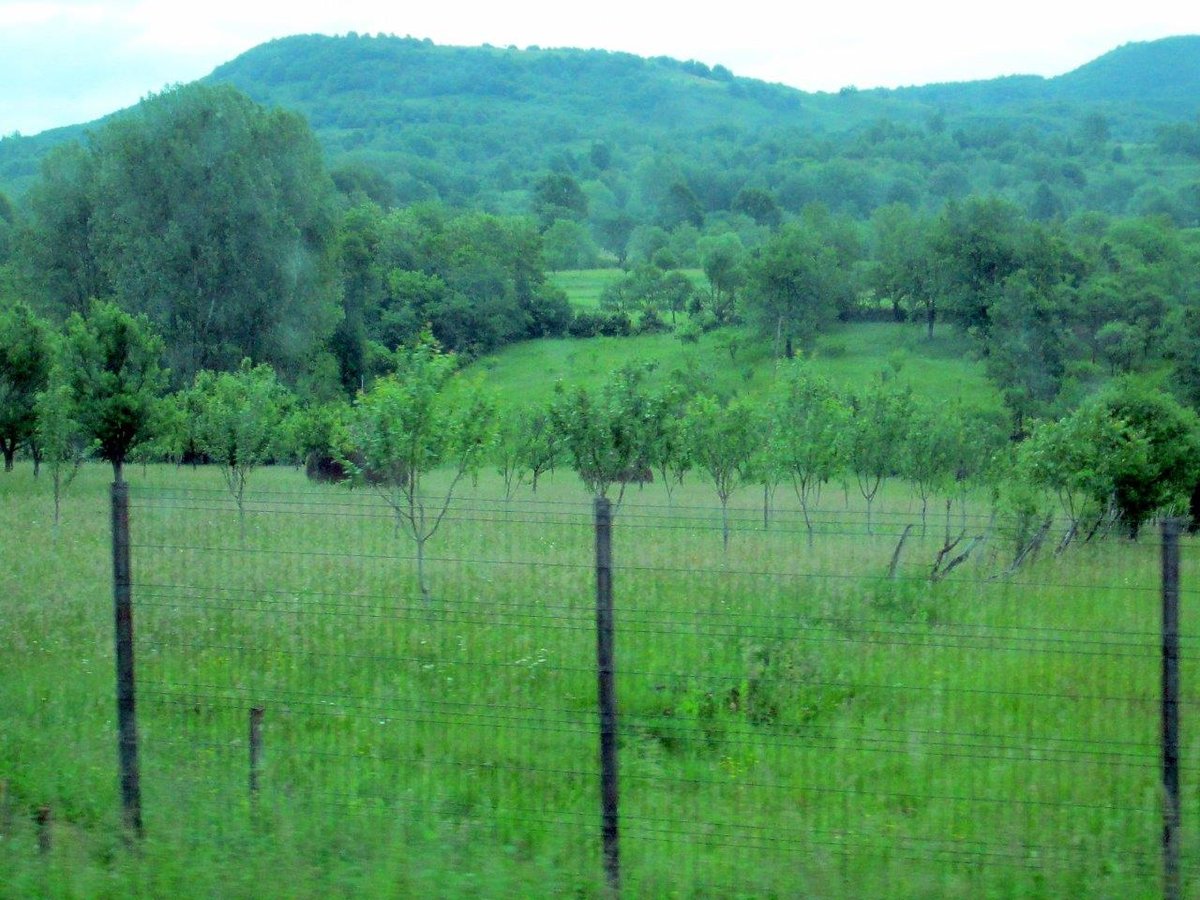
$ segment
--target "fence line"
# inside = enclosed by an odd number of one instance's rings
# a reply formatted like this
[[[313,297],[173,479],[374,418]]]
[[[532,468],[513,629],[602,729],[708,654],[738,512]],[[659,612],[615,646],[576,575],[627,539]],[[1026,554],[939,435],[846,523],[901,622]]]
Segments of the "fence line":
[[[1200,771],[1200,745],[1174,723],[1176,751],[1168,753],[1168,693],[1175,713],[1197,707],[1196,681],[1186,671],[1200,646],[1193,610],[1185,603],[1174,630],[1175,688],[1166,684],[1156,562],[1172,538],[1094,543],[997,579],[989,561],[973,561],[937,585],[907,560],[895,577],[884,576],[898,533],[858,529],[849,514],[810,551],[795,518],[739,531],[729,555],[721,553],[717,508],[626,506],[614,514],[557,501],[488,504],[475,497],[453,505],[426,565],[434,581],[431,601],[417,592],[405,537],[366,495],[265,493],[246,504],[247,534],[240,542],[235,510],[219,492],[138,490],[131,501],[144,757],[162,803],[164,785],[196,777],[195,803],[228,801],[237,787],[263,812],[312,804],[347,815],[390,809],[440,827],[465,827],[502,858],[511,841],[598,893],[657,893],[666,884],[704,893],[715,885],[753,885],[755,891],[859,896],[878,883],[941,884],[985,891],[1054,873],[1085,892],[1119,893],[1161,875],[1165,897],[1200,875],[1200,864],[1179,832],[1200,813],[1187,785]]]

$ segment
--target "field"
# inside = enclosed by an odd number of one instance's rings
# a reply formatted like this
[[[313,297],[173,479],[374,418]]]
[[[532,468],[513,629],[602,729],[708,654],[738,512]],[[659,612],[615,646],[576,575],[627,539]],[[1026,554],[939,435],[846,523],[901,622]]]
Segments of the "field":
[[[548,401],[557,380],[594,387],[621,365],[649,364],[652,385],[673,377],[726,393],[765,394],[775,375],[776,363],[769,346],[739,329],[725,328],[702,335],[697,345],[682,344],[672,333],[622,338],[548,339],[519,343],[474,363],[469,371],[481,374],[488,385],[496,389],[506,404]],[[971,358],[969,340],[946,330],[927,341],[923,326],[874,323],[839,325],[819,337],[810,356],[820,362],[822,372],[845,390],[860,388],[885,369],[921,398],[938,401],[956,398],[982,409],[1000,409],[1000,398],[994,386],[988,382],[981,363]]]
[[[133,560],[146,840],[131,850],[118,828],[106,470],[89,466],[70,492],[61,529],[51,529],[48,486],[23,467],[0,480],[0,526],[9,537],[2,588],[0,799],[0,893],[12,896],[601,896],[591,503],[568,472],[505,503],[497,478],[486,473],[458,499],[430,546],[431,600],[415,590],[412,545],[370,493],[309,485],[290,468],[255,472],[243,531],[215,472],[164,467],[132,470]],[[1010,575],[1005,523],[943,582],[927,578],[947,526],[943,505],[922,530],[917,506],[903,485],[889,485],[868,533],[854,487],[829,486],[811,543],[795,505],[781,488],[764,527],[761,495],[740,494],[730,550],[724,555],[712,488],[693,475],[669,500],[659,484],[627,490],[614,529],[623,880],[628,897],[1159,896],[1158,542],[1105,540],[1043,557]],[[1197,558],[1190,538],[1184,545],[1184,857],[1188,888],[1196,888],[1199,741],[1195,740]],[[265,757],[256,801],[248,793],[247,715],[264,706]],[[950,528],[981,534],[989,524],[979,497],[951,504]],[[51,809],[49,852],[39,854],[34,811]],[[903,527],[912,524],[892,578],[887,574]]]

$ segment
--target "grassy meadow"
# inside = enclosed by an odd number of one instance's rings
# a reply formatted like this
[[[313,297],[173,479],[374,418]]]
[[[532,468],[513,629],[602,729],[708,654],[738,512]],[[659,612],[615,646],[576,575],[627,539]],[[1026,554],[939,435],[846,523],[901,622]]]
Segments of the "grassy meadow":
[[[651,385],[676,377],[727,394],[765,395],[777,368],[769,343],[753,339],[744,329],[724,328],[701,335],[698,344],[684,344],[673,334],[577,339],[546,339],[515,344],[474,363],[469,371],[479,373],[506,405],[544,402],[551,397],[556,381],[595,387],[624,364],[649,364]],[[882,323],[840,324],[819,337],[809,355],[835,384],[847,390],[861,387],[883,370],[893,374],[899,383],[910,386],[917,397],[936,402],[960,397],[966,404],[985,409],[1000,409],[1000,395],[986,377],[981,362],[971,357],[969,339],[945,329],[927,341],[923,326]]]
[[[145,842],[128,848],[118,826],[106,468],[89,465],[69,492],[60,529],[51,528],[49,484],[24,466],[0,479],[0,525],[6,534],[0,665],[0,894],[8,896],[294,896],[601,897],[591,507],[573,474],[561,472],[504,502],[499,478],[487,472],[463,491],[428,550],[432,600],[422,600],[415,581],[412,544],[370,492],[308,484],[297,470],[254,472],[243,530],[215,471],[156,466],[130,469]],[[945,581],[927,579],[946,527],[944,506],[921,529],[919,507],[903,484],[888,484],[868,532],[856,489],[827,488],[811,542],[793,498],[780,488],[764,528],[761,492],[735,496],[735,533],[725,554],[713,489],[694,475],[669,498],[660,484],[628,489],[615,519],[614,541],[624,886],[629,897],[1144,897],[1159,896],[1158,549],[1154,537],[1080,545],[1009,574],[1004,523]],[[1196,555],[1190,538],[1184,551],[1184,855],[1191,892],[1198,887],[1196,830],[1200,748],[1190,724],[1197,706]],[[247,715],[264,706],[265,759],[257,801],[248,796]],[[986,506],[952,504],[951,529],[983,532]],[[52,847],[39,855],[33,812],[50,806]],[[892,578],[887,573],[903,528],[912,525]]]

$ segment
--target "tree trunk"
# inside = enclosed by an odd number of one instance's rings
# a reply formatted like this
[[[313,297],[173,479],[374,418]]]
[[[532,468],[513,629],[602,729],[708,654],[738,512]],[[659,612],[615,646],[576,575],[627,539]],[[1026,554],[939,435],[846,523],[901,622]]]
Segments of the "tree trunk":
[[[723,551],[727,554],[730,540],[730,531],[727,506],[727,498],[721,498],[722,508]]]
[[[11,472],[14,468],[15,445],[10,445],[6,442],[2,444],[2,449],[4,460],[4,468],[5,472]]]
[[[932,339],[934,335],[934,328],[936,312],[935,307],[931,302],[927,307],[927,338]]]
[[[418,581],[423,601],[427,603],[431,600],[431,593],[426,581],[424,561],[424,539],[418,538],[416,542],[417,546],[417,569]]]

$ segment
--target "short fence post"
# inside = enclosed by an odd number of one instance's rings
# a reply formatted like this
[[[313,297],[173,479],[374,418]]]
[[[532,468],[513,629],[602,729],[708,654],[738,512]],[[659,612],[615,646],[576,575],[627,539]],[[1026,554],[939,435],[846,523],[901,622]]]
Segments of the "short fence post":
[[[612,585],[612,555],[611,544],[612,514],[610,500],[598,496],[595,500],[596,612],[598,695],[600,734],[600,753],[602,840],[605,876],[610,894],[615,897],[620,891],[619,833],[618,828],[618,765],[614,651],[614,623]]]
[[[52,819],[51,807],[47,806],[40,806],[36,812],[37,838],[39,853],[44,856],[50,854],[52,847],[51,823]]]
[[[1162,522],[1162,743],[1163,823],[1164,899],[1177,900],[1182,896],[1180,861],[1179,715],[1180,682],[1179,675],[1179,574],[1180,562],[1179,539],[1181,528],[1179,520],[1167,519]]]
[[[252,707],[249,712],[249,790],[252,803],[257,801],[260,783],[262,764],[262,732],[264,707]]]
[[[143,834],[136,717],[133,624],[128,496],[128,484],[122,480],[112,483],[111,498],[112,516],[113,586],[115,626],[119,773],[122,806],[125,823],[139,838]]]

